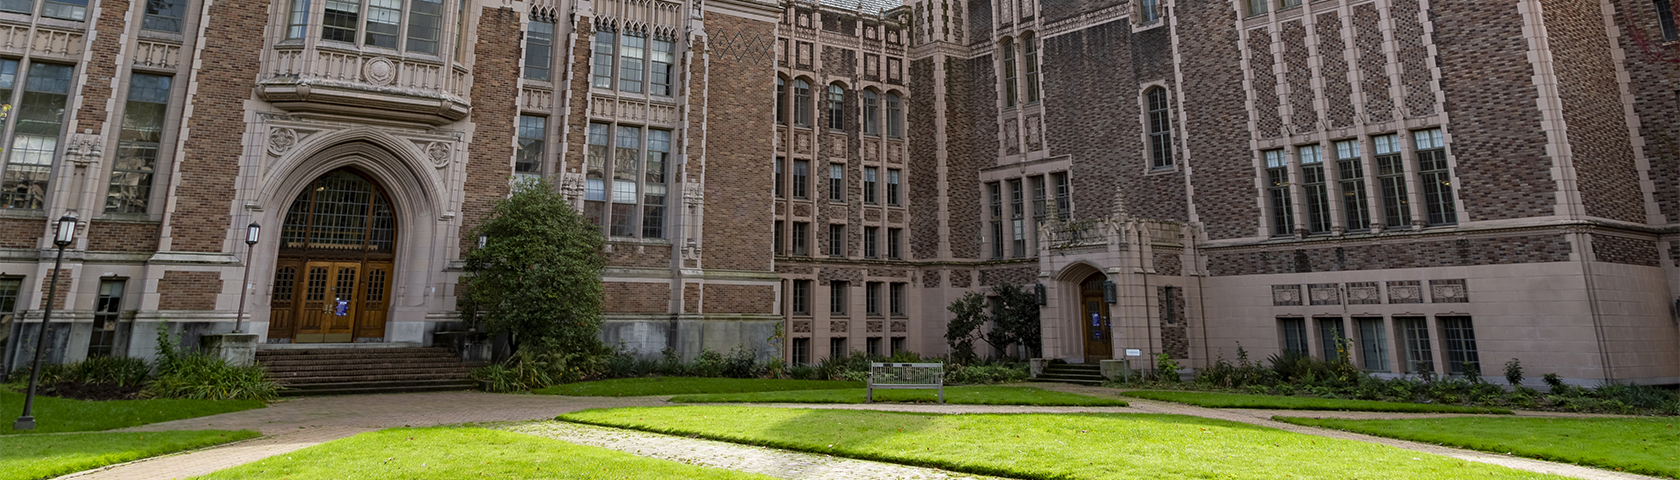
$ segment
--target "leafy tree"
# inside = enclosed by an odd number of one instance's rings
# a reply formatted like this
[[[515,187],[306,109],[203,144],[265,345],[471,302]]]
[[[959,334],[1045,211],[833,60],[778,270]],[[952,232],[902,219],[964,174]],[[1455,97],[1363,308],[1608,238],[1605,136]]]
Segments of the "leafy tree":
[[[1039,312],[1035,294],[1022,286],[1011,284],[1003,284],[994,287],[992,291],[997,300],[992,306],[992,330],[986,334],[987,342],[1002,351],[1010,351],[1006,348],[1013,345],[1021,345],[1025,347],[1027,358],[1038,358],[1041,347],[1041,328]]]
[[[542,352],[520,352],[522,358],[538,355],[593,355],[604,350],[599,339],[602,317],[603,286],[600,278],[605,262],[602,250],[604,240],[600,230],[572,208],[548,182],[526,179],[516,184],[512,195],[495,203],[489,217],[474,230],[472,238],[485,237],[484,246],[467,250],[462,295],[470,314],[481,314],[489,330],[508,332],[516,353],[525,345]]]
[[[950,348],[950,357],[958,363],[968,363],[975,359],[974,345],[979,336],[978,329],[989,321],[990,317],[986,312],[986,298],[979,293],[969,292],[948,306],[947,310],[954,314],[954,318],[948,323],[945,338]]]

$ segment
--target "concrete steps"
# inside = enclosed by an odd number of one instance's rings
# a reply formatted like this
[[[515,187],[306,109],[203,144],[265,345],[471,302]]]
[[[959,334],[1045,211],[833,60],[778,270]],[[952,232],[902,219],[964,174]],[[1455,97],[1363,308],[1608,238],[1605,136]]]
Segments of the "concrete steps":
[[[478,386],[470,376],[470,371],[479,365],[463,363],[456,355],[441,347],[393,347],[371,348],[349,347],[262,349],[256,353],[257,360],[282,387],[281,396],[362,394],[469,390]]]
[[[1098,386],[1105,382],[1106,378],[1101,375],[1100,367],[1095,364],[1080,364],[1052,363],[1038,376],[1028,380],[1032,382],[1054,382],[1093,386]]]

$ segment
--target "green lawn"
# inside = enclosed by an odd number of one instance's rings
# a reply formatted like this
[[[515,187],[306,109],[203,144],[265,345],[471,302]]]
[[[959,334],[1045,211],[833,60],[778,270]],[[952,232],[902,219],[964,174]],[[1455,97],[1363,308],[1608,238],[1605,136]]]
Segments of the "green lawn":
[[[764,476],[688,465],[670,461],[646,458],[607,449],[584,446],[523,434],[477,428],[432,427],[392,429],[349,437],[199,477],[207,479],[283,479],[408,478],[443,479],[488,478],[644,479],[769,479]]]
[[[562,420],[924,466],[974,473],[1031,479],[1234,478],[1434,479],[1439,478],[1560,478],[1367,443],[1310,436],[1239,423],[1179,415],[1139,414],[980,414],[946,415],[844,410],[761,408],[717,406],[685,406],[587,410],[560,416]]]
[[[260,434],[250,431],[207,431],[128,432],[108,432],[41,435],[16,435],[0,437],[0,480],[30,480],[48,478],[133,460],[255,437]]]
[[[954,404],[1060,406],[1127,406],[1126,401],[1049,391],[1031,387],[977,386],[945,387],[946,402]],[[726,394],[681,395],[670,398],[673,403],[863,403],[867,393],[861,388],[763,392]],[[937,390],[884,390],[876,389],[875,401],[927,403],[937,402]]]
[[[1511,414],[1511,410],[1494,407],[1476,407],[1343,399],[1206,392],[1147,390],[1122,392],[1121,395],[1147,399],[1175,402],[1211,408],[1242,408],[1265,409],[1359,411],[1425,413],[1476,413]]]
[[[862,382],[775,379],[755,379],[676,377],[646,377],[603,380],[559,385],[533,391],[538,394],[573,396],[611,396],[616,397],[666,395],[729,393],[804,390],[838,389],[862,387]]]
[[[0,387],[0,427],[0,435],[27,433],[42,433],[95,431],[129,427],[158,422],[218,414],[263,407],[265,402],[257,400],[201,400],[167,399],[97,401],[75,400],[36,396],[33,414],[37,423],[36,430],[20,432],[12,430],[12,420],[21,414],[25,396]]]
[[[1275,417],[1276,420],[1303,425],[1323,427],[1381,436],[1564,462],[1588,465],[1643,474],[1680,478],[1680,419],[1672,417],[1660,418],[1511,418],[1465,417],[1396,420],[1354,420]]]

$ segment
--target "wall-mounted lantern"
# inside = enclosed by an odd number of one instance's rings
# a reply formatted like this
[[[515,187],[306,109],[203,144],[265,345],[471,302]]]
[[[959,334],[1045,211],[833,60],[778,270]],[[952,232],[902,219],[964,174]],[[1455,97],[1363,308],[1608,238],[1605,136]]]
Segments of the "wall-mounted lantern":
[[[1117,288],[1115,283],[1111,280],[1105,280],[1103,284],[1103,293],[1105,302],[1109,304],[1113,304],[1117,303]]]
[[[1036,304],[1040,306],[1047,306],[1047,289],[1045,285],[1040,283],[1034,285],[1034,292]]]

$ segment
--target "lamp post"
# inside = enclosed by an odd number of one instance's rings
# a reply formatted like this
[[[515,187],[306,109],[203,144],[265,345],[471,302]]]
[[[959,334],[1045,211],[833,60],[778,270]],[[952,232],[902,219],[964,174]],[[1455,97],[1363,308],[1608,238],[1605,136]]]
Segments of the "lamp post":
[[[48,333],[48,326],[50,321],[59,273],[61,268],[63,254],[66,247],[73,243],[77,220],[72,214],[66,214],[59,219],[54,239],[54,243],[58,250],[53,273],[49,289],[31,369],[31,373],[22,414],[14,423],[13,430],[34,430],[35,420],[32,415],[33,401],[38,384],[40,367]]]
[[[253,222],[248,225],[247,235],[245,241],[248,247],[244,276],[236,321],[236,326],[233,334],[245,333],[242,328],[242,324],[246,303],[246,297],[250,286],[249,279],[253,255],[252,256],[254,245],[258,243],[260,235],[260,224]]]

